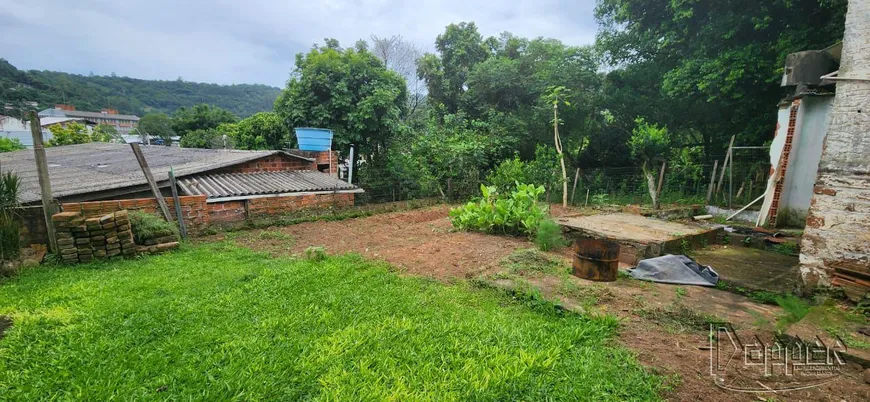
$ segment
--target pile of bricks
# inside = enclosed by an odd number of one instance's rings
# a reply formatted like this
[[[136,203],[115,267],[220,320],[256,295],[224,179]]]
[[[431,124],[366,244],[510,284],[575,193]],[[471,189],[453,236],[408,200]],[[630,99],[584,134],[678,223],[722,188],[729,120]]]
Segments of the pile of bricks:
[[[97,258],[103,258],[121,255],[130,256],[135,254],[135,248],[128,213],[125,209],[111,214],[85,219],[79,212],[64,212],[53,215],[52,219],[56,231],[59,254],[64,262],[89,262]]]

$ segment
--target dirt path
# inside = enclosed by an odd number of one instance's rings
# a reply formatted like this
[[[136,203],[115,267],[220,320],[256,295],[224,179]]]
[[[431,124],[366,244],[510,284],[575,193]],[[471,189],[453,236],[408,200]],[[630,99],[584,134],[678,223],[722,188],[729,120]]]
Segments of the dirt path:
[[[668,307],[679,301],[694,310],[721,317],[742,328],[770,332],[772,323],[781,312],[778,308],[755,303],[744,297],[714,289],[695,287],[679,288],[668,285],[644,283],[624,279],[606,284],[598,284],[571,277],[576,286],[596,289],[595,312],[616,314],[624,324],[618,342],[638,352],[639,360],[664,376],[678,375],[679,380],[674,390],[664,396],[670,400],[732,400],[736,401],[781,400],[837,401],[870,400],[870,386],[863,383],[860,367],[850,367],[841,380],[823,387],[777,395],[727,392],[715,386],[710,378],[707,332],[700,329],[679,330],[640,313],[644,310]],[[331,222],[312,222],[283,227],[227,233],[206,240],[230,238],[241,245],[276,255],[301,254],[308,246],[324,246],[328,253],[358,253],[364,256],[386,261],[408,274],[450,281],[456,278],[474,278],[503,271],[502,260],[517,250],[533,247],[531,243],[521,238],[452,231],[447,215],[449,206],[436,206],[419,210],[383,214],[362,218]],[[552,289],[563,283],[553,278],[537,278],[529,281],[547,296],[558,299],[568,306],[583,304],[575,297],[565,297]],[[562,259],[566,268],[570,263],[568,250],[550,256]],[[554,213],[566,213],[560,209],[554,208]]]

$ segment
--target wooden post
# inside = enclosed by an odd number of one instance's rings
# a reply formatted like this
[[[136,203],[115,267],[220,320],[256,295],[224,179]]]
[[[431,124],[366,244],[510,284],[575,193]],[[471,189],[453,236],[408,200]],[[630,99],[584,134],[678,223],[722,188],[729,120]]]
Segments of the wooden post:
[[[580,170],[581,169],[577,168],[575,174],[572,191],[571,200],[571,204],[574,205],[574,201],[576,194],[576,189],[579,176],[579,172]]]
[[[588,203],[589,195],[589,188],[587,188],[586,196],[585,199],[584,208],[587,207]]]
[[[662,188],[666,166],[666,161],[663,161],[658,181],[656,192],[657,196],[656,197],[659,205],[661,203],[660,198]]]
[[[706,204],[709,204],[711,199],[712,194],[715,183],[716,172],[718,167],[718,160],[715,160],[711,176],[707,194],[706,199]]]
[[[38,178],[41,194],[42,204],[48,237],[50,250],[54,253],[58,252],[56,235],[52,219],[52,217],[57,211],[53,200],[49,173],[43,141],[40,121],[36,112],[30,112],[30,121],[33,144],[34,155],[37,166]]]
[[[173,168],[170,165],[169,178],[170,184],[178,223],[180,232],[182,239],[186,239],[187,237],[186,226],[183,218],[182,209],[178,192]]]
[[[168,222],[172,221],[167,205],[154,179],[150,169],[138,143],[130,143],[131,147],[151,189],[159,205],[163,215]]]
[[[732,149],[735,136],[732,136],[729,145],[727,153],[722,168],[716,190],[717,193],[721,192],[724,181],[724,177],[726,168],[727,168],[732,156]]]

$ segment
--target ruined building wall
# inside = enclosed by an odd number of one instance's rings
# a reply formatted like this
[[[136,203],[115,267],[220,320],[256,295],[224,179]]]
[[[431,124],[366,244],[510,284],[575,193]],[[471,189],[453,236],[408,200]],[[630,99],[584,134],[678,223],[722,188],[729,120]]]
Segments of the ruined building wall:
[[[870,80],[870,30],[870,1],[853,0],[848,3],[843,51],[837,84],[836,94],[807,222],[802,242],[801,265],[801,275],[805,283],[811,286],[831,284],[834,267],[843,263],[870,271]]]

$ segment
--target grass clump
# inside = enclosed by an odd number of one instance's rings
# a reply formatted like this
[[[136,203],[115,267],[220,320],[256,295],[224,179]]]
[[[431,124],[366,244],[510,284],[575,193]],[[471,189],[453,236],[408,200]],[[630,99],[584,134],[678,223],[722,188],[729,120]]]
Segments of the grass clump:
[[[144,244],[145,240],[168,236],[175,236],[177,239],[179,235],[178,229],[174,222],[169,222],[156,215],[141,211],[130,211],[129,214],[130,223],[134,238],[136,244]]]
[[[810,312],[810,306],[805,300],[793,295],[776,297],[776,302],[785,312],[777,321],[777,326],[780,328],[784,328],[800,321]]]
[[[680,333],[694,331],[705,331],[709,330],[711,324],[718,324],[724,322],[720,318],[695,311],[681,303],[677,303],[666,308],[659,307],[648,309],[642,309],[638,311],[638,315],[655,322],[663,326],[670,331],[674,333]]]
[[[534,242],[541,251],[548,251],[560,249],[566,246],[567,242],[562,233],[561,226],[551,219],[546,218],[541,220],[538,225],[537,230],[534,236]]]
[[[327,257],[326,251],[324,247],[320,246],[309,246],[304,250],[303,255],[306,260],[316,262],[324,261]]]
[[[617,330],[616,320],[570,314],[543,313],[494,290],[477,288],[463,281],[450,285],[392,274],[388,265],[352,256],[328,257],[317,263],[303,259],[273,258],[225,242],[195,245],[171,254],[132,260],[104,261],[56,269],[31,269],[0,287],[0,315],[10,316],[14,324],[0,343],[0,393],[4,400],[306,400],[658,400],[665,385],[662,378],[644,370],[632,353],[612,340]]]
[[[553,275],[562,276],[570,274],[570,267],[567,267],[559,261],[552,257],[533,248],[521,249],[515,251],[501,261],[501,265],[508,269],[509,273],[527,277],[532,277],[546,275]]]

